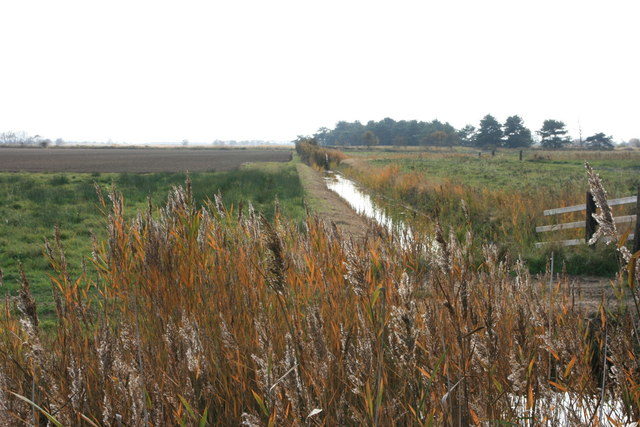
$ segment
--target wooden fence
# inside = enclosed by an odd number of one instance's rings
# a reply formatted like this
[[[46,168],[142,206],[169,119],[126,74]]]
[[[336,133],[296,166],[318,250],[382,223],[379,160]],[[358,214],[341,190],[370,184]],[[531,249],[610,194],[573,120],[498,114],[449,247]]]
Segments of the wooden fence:
[[[584,239],[577,239],[554,241],[548,241],[536,243],[536,247],[540,247],[548,244],[555,243],[564,246],[571,246],[589,242],[595,232],[597,227],[597,223],[593,216],[596,211],[596,205],[591,192],[586,192],[586,204],[545,210],[544,215],[549,216],[581,211],[586,211],[585,218],[583,221],[570,222],[551,225],[545,225],[536,227],[536,232],[540,233],[579,228],[585,228],[585,235]],[[635,226],[634,233],[627,234],[627,240],[634,240],[633,252],[640,250],[640,222],[638,219],[640,216],[640,186],[638,192],[638,196],[632,196],[608,200],[609,206],[626,205],[624,204],[636,203],[636,213],[632,215],[613,217],[615,224],[632,223],[635,221]]]

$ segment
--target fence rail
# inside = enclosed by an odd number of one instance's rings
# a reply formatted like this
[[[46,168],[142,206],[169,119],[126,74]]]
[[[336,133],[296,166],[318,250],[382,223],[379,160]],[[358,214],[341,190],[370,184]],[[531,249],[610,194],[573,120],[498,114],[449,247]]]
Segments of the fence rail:
[[[562,240],[550,242],[541,242],[535,243],[535,247],[538,248],[552,243],[557,244],[561,246],[574,246],[586,243],[584,239],[570,239],[568,240]],[[627,236],[627,241],[635,239],[635,233],[632,233]],[[612,239],[608,238],[602,240],[606,242],[611,242]]]
[[[585,204],[545,210],[543,212],[545,216],[556,215],[573,212],[586,211],[585,220],[572,222],[540,226],[536,227],[536,232],[540,233],[580,228],[585,228],[585,239],[571,239],[567,240],[539,242],[535,244],[536,248],[553,243],[563,246],[572,246],[589,242],[596,230],[598,224],[592,216],[596,211],[595,201],[591,193],[587,191]],[[632,196],[608,200],[609,206],[615,206],[636,203],[636,214],[614,217],[613,219],[616,224],[635,222],[635,232],[627,234],[627,240],[634,240],[634,252],[640,250],[640,186],[638,189],[638,196]],[[610,238],[605,240],[613,240]]]
[[[544,215],[546,216],[558,214],[574,212],[581,211],[586,209],[586,203],[581,205],[577,205],[566,207],[544,210]],[[628,197],[609,200],[608,201],[609,206],[622,205],[624,204],[635,203],[637,202],[637,196],[630,196]]]
[[[579,221],[575,222],[565,223],[560,224],[540,226],[536,227],[536,232],[542,232],[555,231],[567,229],[581,228],[585,227],[585,221]],[[637,215],[625,215],[627,216],[614,217],[614,223],[630,223],[636,220]]]

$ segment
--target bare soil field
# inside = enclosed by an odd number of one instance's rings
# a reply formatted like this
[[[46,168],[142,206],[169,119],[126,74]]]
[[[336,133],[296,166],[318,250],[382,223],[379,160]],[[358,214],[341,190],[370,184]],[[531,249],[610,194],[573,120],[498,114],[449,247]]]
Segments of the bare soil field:
[[[290,160],[292,151],[280,149],[193,149],[185,148],[165,149],[143,148],[117,149],[83,148],[46,149],[15,148],[1,148],[0,153],[0,172],[93,172],[108,173],[135,172],[139,173],[150,172],[220,171],[235,169],[246,162],[285,162]]]

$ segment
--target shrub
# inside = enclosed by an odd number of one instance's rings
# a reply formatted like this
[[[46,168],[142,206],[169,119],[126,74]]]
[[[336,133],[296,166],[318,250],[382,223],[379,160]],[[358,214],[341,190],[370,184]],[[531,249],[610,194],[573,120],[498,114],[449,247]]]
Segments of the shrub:
[[[322,148],[315,144],[310,140],[304,140],[296,142],[296,151],[302,161],[312,166],[314,166],[329,170],[332,164],[335,165],[339,165],[342,160],[346,157],[343,153],[338,150]]]
[[[58,186],[67,184],[70,182],[69,178],[65,175],[56,175],[50,179],[50,184],[54,186]]]

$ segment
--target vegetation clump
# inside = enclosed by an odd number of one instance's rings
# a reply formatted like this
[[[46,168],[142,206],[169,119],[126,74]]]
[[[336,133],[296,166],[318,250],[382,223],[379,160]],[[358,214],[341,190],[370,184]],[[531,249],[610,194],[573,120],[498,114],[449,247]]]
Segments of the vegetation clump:
[[[302,161],[312,166],[328,170],[333,165],[339,165],[342,160],[346,157],[343,153],[338,150],[324,148],[319,146],[316,140],[313,138],[300,137],[295,143],[296,151]]]

